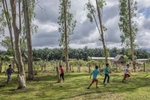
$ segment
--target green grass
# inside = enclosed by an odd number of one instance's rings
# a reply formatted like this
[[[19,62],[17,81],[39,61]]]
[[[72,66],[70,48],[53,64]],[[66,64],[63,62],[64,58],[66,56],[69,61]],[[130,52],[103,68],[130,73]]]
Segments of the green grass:
[[[52,73],[39,73],[35,78],[39,78],[40,82],[32,81],[27,81],[27,88],[22,90],[16,90],[17,86],[17,82],[16,75],[14,74],[12,75],[10,83],[4,87],[0,87],[0,100],[141,100],[139,99],[146,100],[150,100],[150,74],[148,73],[132,73],[130,79],[129,77],[125,83],[120,82],[122,81],[123,75],[118,73],[119,74],[111,74],[110,77],[110,82],[112,82],[105,87],[104,87],[102,83],[103,82],[103,78],[102,76],[98,76],[99,82],[99,88],[97,89],[95,88],[95,84],[92,85],[91,89],[86,89],[90,83],[91,81],[89,78],[89,74],[87,73],[69,73],[65,75],[65,82],[63,83],[56,83],[56,75]],[[1,83],[5,82],[6,78],[5,74],[0,74],[0,83]]]

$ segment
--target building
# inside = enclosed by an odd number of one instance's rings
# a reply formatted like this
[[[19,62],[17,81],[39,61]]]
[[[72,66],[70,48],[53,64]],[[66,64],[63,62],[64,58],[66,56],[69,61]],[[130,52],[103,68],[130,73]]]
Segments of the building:
[[[125,63],[124,56],[122,55],[117,55],[113,60],[114,63],[122,64]]]
[[[149,62],[149,59],[137,59],[136,62],[143,62],[144,63]]]
[[[92,60],[105,60],[105,57],[91,57]],[[108,57],[108,60],[112,61],[114,58],[115,57]]]

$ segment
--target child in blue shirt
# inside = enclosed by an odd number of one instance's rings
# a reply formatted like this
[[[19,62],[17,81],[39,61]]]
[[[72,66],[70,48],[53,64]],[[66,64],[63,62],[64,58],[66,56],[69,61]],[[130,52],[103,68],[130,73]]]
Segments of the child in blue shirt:
[[[106,64],[106,66],[104,70],[105,77],[104,78],[103,84],[106,85],[105,81],[106,83],[106,79],[107,79],[107,83],[109,83],[110,76],[109,75],[109,68],[108,70],[109,64]]]
[[[94,69],[90,76],[90,80],[92,75],[93,75],[93,79],[91,83],[87,89],[90,89],[91,85],[95,82],[96,82],[96,88],[98,88],[98,81],[97,76],[98,74],[103,75],[99,73],[101,72],[98,70],[98,66],[95,66],[95,71]]]

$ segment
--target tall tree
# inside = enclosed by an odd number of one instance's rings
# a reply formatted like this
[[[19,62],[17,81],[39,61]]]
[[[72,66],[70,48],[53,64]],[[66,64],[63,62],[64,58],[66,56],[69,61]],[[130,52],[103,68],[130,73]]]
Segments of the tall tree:
[[[135,40],[135,37],[138,30],[137,27],[136,22],[132,19],[137,16],[136,15],[135,11],[137,10],[137,1],[133,0],[119,0],[120,16],[120,21],[119,25],[120,29],[124,34],[120,36],[121,38],[122,43],[125,43],[128,48],[129,46],[132,57],[132,62],[134,70],[135,72],[136,70],[134,56],[134,50],[136,46],[135,42],[134,44]]]
[[[19,37],[21,33],[21,23],[22,25],[21,21],[22,23],[21,16],[22,18],[21,11],[21,1],[19,0],[18,1],[17,3],[15,0],[10,0],[11,11],[12,17],[12,22],[14,33],[15,45],[15,49],[18,65],[19,68],[18,69],[19,72],[18,77],[18,84],[19,82],[18,87],[18,89],[23,88],[27,87],[26,86],[26,80],[24,67],[21,54],[20,43],[20,39]],[[18,11],[18,17],[17,14],[17,9]],[[18,19],[18,24],[17,22]],[[17,5],[18,3],[18,7]]]
[[[28,52],[28,78],[29,80],[33,80],[34,78],[34,73],[33,64],[32,49],[31,34],[31,29],[30,31],[31,27],[31,24],[30,26],[31,22],[31,21],[29,17],[29,7],[28,9],[29,5],[29,0],[23,0],[23,4],[24,16],[25,21],[26,33],[27,42]]]
[[[61,34],[61,39],[59,39],[60,43],[60,46],[62,46],[66,49],[64,50],[65,54],[66,66],[66,71],[70,70],[68,69],[69,67],[68,60],[68,58],[69,60],[68,55],[69,39],[69,37],[72,33],[73,34],[74,29],[76,25],[76,20],[73,20],[73,14],[70,13],[69,10],[71,6],[71,1],[69,0],[60,0],[59,13],[60,15],[58,19],[59,20],[58,22],[59,26],[60,24],[59,31]]]
[[[7,22],[6,23],[6,24],[8,27],[10,37],[10,41],[11,47],[10,45],[9,50],[12,49],[13,59],[14,57],[14,61],[16,64],[18,69],[18,65],[16,57],[14,45],[13,38],[12,26],[11,22],[12,24],[11,16],[8,9],[8,5],[6,0],[1,0],[3,8],[2,13],[3,11],[1,18],[4,19],[6,19],[6,22],[5,20],[1,20],[2,24],[5,25],[3,23]],[[5,18],[4,17],[5,14]],[[3,28],[4,28],[4,27],[3,26]],[[8,40],[8,37],[7,38]]]
[[[95,0],[96,4],[96,8],[93,3],[89,0],[88,0],[88,4],[87,2],[86,7],[88,11],[87,17],[90,19],[90,22],[93,22],[93,19],[95,23],[97,28],[100,35],[100,39],[98,40],[102,41],[104,52],[105,59],[105,63],[108,63],[108,54],[107,51],[108,53],[107,48],[105,42],[104,35],[104,31],[108,30],[104,27],[104,26],[102,22],[102,15],[101,11],[102,11],[104,5],[106,5],[105,0]]]
[[[26,40],[30,46],[31,47],[31,39],[29,41],[29,37],[31,37],[31,32],[34,33],[37,31],[37,26],[33,24],[31,26],[30,24],[30,28],[29,31],[31,31],[30,34],[30,36],[26,34],[20,34],[22,33],[26,33],[27,31],[26,25],[24,24],[23,23],[27,22],[26,21],[26,17],[25,15],[27,15],[26,12],[24,11],[27,11],[23,9],[24,7],[23,5],[25,4],[19,0],[16,0],[15,3],[18,4],[17,6],[15,5],[18,10],[19,8],[19,11],[16,11],[18,13],[19,12],[19,14],[17,14],[16,19],[19,19],[19,34],[20,32],[19,36],[20,48],[21,50],[20,51],[24,53],[26,51],[27,47],[26,44],[27,46]],[[2,24],[2,27],[0,27],[1,31],[4,31],[1,29],[4,29],[5,23],[7,24],[9,31],[10,35],[11,45],[13,46],[12,29],[12,24],[11,24],[13,20],[11,19],[13,19],[11,13],[11,12],[8,7],[11,7],[6,5],[11,4],[6,0],[0,0],[2,2],[3,6],[3,11],[2,9],[3,13],[1,15],[2,17],[0,18],[4,20],[1,20],[0,20]],[[35,14],[34,15],[35,0],[31,0],[33,1],[28,1],[28,5],[27,7],[29,8],[27,14],[28,12],[28,15],[30,23],[31,24],[31,20],[34,18]],[[5,44],[5,47],[9,47],[9,51],[10,50],[10,46],[9,45],[10,43],[7,44],[6,45],[6,41],[9,39],[2,41],[1,44],[4,44],[3,47]],[[33,69],[32,64],[29,64],[28,69],[29,69],[29,73],[31,73],[33,74]],[[31,58],[29,55],[29,60],[27,60],[32,62],[32,57]],[[29,80],[30,79],[34,79],[30,77],[33,77],[33,75],[29,74],[30,76]],[[31,56],[32,56],[32,48],[31,48],[30,49]],[[14,54],[15,54],[14,52],[15,50],[14,51],[12,46],[12,50]],[[3,17],[5,13],[5,19]],[[21,8],[22,8],[22,10],[21,12]],[[24,16],[22,16],[20,15],[24,15]],[[22,21],[25,21],[23,22],[22,24]],[[25,13],[26,14],[23,14],[24,13]],[[15,56],[17,55],[13,55]],[[21,4],[22,3],[24,4]],[[23,12],[23,13],[21,13],[22,12]],[[18,23],[17,24],[18,26]],[[28,47],[29,49],[29,46]],[[19,71],[19,68],[18,69]],[[5,20],[6,19],[6,21]]]

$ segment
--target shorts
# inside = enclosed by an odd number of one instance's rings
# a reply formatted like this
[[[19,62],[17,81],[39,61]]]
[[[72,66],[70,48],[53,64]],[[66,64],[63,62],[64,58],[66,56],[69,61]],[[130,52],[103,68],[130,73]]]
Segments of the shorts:
[[[9,80],[11,75],[9,73],[7,76]]]
[[[97,82],[98,82],[98,79],[94,79],[93,78],[92,83]]]
[[[64,81],[64,73],[61,73],[60,75],[60,79],[61,77]]]
[[[128,74],[124,74],[124,78],[130,77],[130,75]]]

